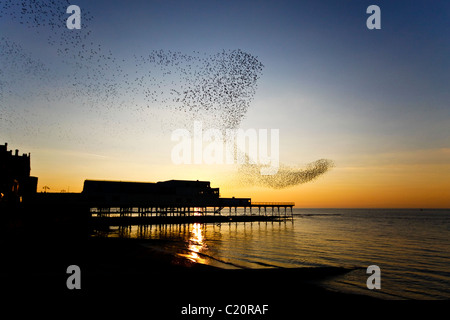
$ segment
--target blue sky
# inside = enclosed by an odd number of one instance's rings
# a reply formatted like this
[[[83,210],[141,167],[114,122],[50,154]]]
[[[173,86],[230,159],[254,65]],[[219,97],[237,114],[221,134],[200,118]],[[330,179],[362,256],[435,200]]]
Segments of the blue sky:
[[[256,57],[264,66],[245,117],[240,125],[247,128],[280,128],[281,161],[290,164],[303,164],[321,158],[333,159],[340,168],[367,165],[368,161],[387,154],[402,154],[402,159],[430,150],[427,162],[436,162],[440,154],[437,150],[450,148],[450,59],[450,5],[445,1],[97,1],[70,1],[80,6],[82,13],[82,30],[66,30],[64,24],[67,14],[61,14],[61,29],[44,27],[30,28],[5,13],[0,20],[1,35],[21,46],[23,51],[45,66],[47,71],[39,70],[36,79],[27,75],[27,68],[18,68],[16,74],[8,79],[9,68],[1,74],[7,81],[2,98],[0,135],[5,141],[36,153],[40,150],[51,150],[67,154],[89,154],[117,159],[121,166],[138,162],[144,169],[146,163],[153,168],[144,178],[152,177],[159,166],[178,172],[167,164],[170,153],[170,133],[161,129],[172,120],[170,128],[177,127],[176,117],[170,112],[159,109],[142,107],[140,97],[128,91],[110,100],[102,100],[105,87],[94,89],[86,101],[86,91],[77,100],[67,74],[73,73],[79,82],[95,83],[95,77],[88,79],[89,71],[84,71],[66,56],[57,54],[58,45],[48,45],[48,35],[70,39],[75,31],[86,37],[81,43],[90,48],[101,48],[102,53],[117,60],[107,66],[105,75],[113,77],[115,68],[141,75],[135,56],[145,56],[154,49],[198,56],[214,55],[225,50],[241,50]],[[371,3],[381,7],[381,30],[367,30],[366,25],[366,9]],[[4,54],[0,58],[6,63],[21,60]],[[117,178],[139,176],[125,170]],[[9,81],[15,77],[25,77],[25,81]],[[79,180],[90,172],[81,170]],[[405,161],[393,156],[392,161]],[[126,149],[129,158],[120,151]],[[67,159],[62,154],[57,160]],[[90,15],[92,20],[84,21]]]

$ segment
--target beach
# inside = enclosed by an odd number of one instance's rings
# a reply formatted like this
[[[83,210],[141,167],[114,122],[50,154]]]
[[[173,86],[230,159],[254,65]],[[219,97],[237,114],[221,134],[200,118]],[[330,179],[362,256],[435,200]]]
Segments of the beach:
[[[320,285],[324,281],[346,273],[350,269],[330,267],[228,270],[196,263],[182,257],[150,249],[131,239],[105,239],[91,238],[82,243],[66,242],[55,243],[43,250],[37,246],[45,244],[39,241],[26,246],[20,253],[8,258],[16,259],[6,267],[2,264],[1,279],[4,305],[34,317],[38,315],[61,315],[123,318],[142,316],[152,319],[286,319],[310,317],[329,318],[344,315],[347,319],[360,318],[363,313],[377,318],[389,315],[411,315],[418,311],[429,310],[431,305],[415,301],[400,302],[381,300],[368,296],[327,290]],[[70,264],[77,264],[81,270],[81,289],[69,290],[65,284],[70,275],[65,271]],[[183,314],[183,310],[203,307],[215,308],[215,315]],[[243,308],[267,308],[264,314],[238,314]],[[431,304],[433,314],[447,309],[447,303]],[[61,248],[71,249],[70,254]],[[153,246],[162,245],[156,241]]]
[[[390,301],[391,294],[370,295],[368,288],[351,291],[344,290],[354,274],[361,274],[364,278],[360,286],[365,286],[366,270],[361,265],[345,263],[314,266],[302,259],[304,266],[295,267],[293,258],[300,259],[299,254],[306,254],[312,259],[332,259],[338,254],[344,257],[345,250],[352,248],[345,242],[339,241],[338,234],[327,221],[339,229],[344,227],[345,213],[304,211],[301,215],[296,215],[296,222],[265,222],[251,224],[235,223],[220,225],[154,226],[145,230],[147,237],[133,233],[135,229],[126,228],[131,234],[118,229],[107,236],[94,236],[89,232],[82,232],[79,225],[30,221],[11,223],[2,227],[0,280],[3,292],[7,293],[7,303],[45,306],[53,310],[56,306],[64,305],[77,306],[77,310],[97,310],[102,313],[117,310],[163,315],[156,318],[183,319],[199,316],[181,314],[203,307],[215,308],[214,318],[237,316],[244,319],[243,315],[229,315],[225,313],[226,306],[251,306],[257,310],[269,309],[265,315],[258,315],[263,319],[284,319],[312,310],[324,315],[347,314],[357,313],[356,305],[381,315],[398,311],[403,313],[430,307],[414,300],[398,302]],[[67,282],[71,274],[66,271],[72,264],[80,268],[80,289],[68,289]],[[283,257],[286,266],[273,267],[277,257],[286,252],[292,266],[287,265],[287,259]],[[200,255],[197,263],[187,252],[193,252],[201,245]],[[329,242],[323,243],[323,236],[333,240],[342,247],[329,247]],[[390,288],[388,280],[382,280],[382,291]],[[192,241],[201,229],[203,239]],[[244,252],[251,263],[238,256]],[[360,213],[352,212],[352,221]],[[366,218],[361,218],[360,225],[365,225]],[[317,229],[319,225],[325,227],[327,231]],[[327,246],[329,252],[325,252],[321,244]],[[259,259],[253,255],[257,247]],[[306,228],[313,235],[307,238]],[[300,237],[294,230],[303,230]],[[298,249],[289,251],[280,246]],[[389,253],[398,249],[390,246]],[[439,305],[433,305],[433,310],[438,310]],[[394,217],[404,217],[404,212]],[[312,247],[315,253],[309,251],[307,247]],[[382,279],[389,278],[385,272]],[[272,243],[277,238],[277,247]],[[187,230],[185,236],[180,230]],[[225,252],[229,260],[224,257]]]
[[[344,294],[325,290],[320,285],[321,280],[348,272],[346,268],[289,268],[267,269],[246,269],[228,270],[193,262],[184,257],[148,247],[151,242],[153,248],[164,248],[164,240],[146,240],[144,247],[139,239],[104,238],[82,237],[67,233],[58,237],[38,237],[33,230],[23,230],[14,237],[9,237],[8,244],[3,246],[2,251],[4,257],[1,269],[2,288],[12,302],[23,301],[30,303],[56,301],[86,303],[90,305],[95,301],[105,301],[120,308],[131,305],[135,308],[150,308],[159,314],[164,313],[171,319],[180,316],[181,309],[185,306],[204,305],[212,306],[243,305],[268,305],[271,315],[289,314],[295,311],[300,300],[302,304],[320,301],[373,301],[365,296]],[[81,289],[68,290],[66,284],[69,275],[66,268],[71,265],[78,265],[81,271]]]

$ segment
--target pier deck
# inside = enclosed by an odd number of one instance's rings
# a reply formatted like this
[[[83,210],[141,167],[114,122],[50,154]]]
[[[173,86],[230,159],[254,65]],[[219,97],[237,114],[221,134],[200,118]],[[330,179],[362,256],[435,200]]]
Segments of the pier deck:
[[[163,205],[155,206],[126,206],[114,207],[96,206],[90,208],[91,220],[95,223],[114,225],[121,224],[127,224],[131,225],[142,224],[177,223],[194,223],[196,222],[205,223],[255,221],[270,221],[290,218],[294,217],[292,209],[295,203],[291,202],[249,202],[244,204],[228,203],[225,202],[221,203],[206,204],[202,206],[167,206]]]

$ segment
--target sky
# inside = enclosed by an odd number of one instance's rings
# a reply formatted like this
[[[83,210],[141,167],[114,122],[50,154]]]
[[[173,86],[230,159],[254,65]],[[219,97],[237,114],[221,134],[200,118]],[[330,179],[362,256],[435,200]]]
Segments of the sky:
[[[37,7],[6,1],[0,7],[0,142],[31,155],[32,175],[39,177],[38,192],[46,185],[54,192],[81,192],[85,179],[157,182],[172,179],[207,180],[220,189],[222,196],[250,197],[256,201],[294,201],[297,207],[367,207],[450,208],[450,23],[450,4],[445,1],[104,1],[48,1]],[[172,139],[174,130],[181,129],[193,134],[195,121],[202,122],[204,129],[231,130],[278,129],[280,171],[295,182],[282,184],[273,182],[276,177],[261,177],[243,174],[241,164],[174,164],[172,153],[177,142]],[[65,11],[70,3],[81,8],[81,29],[69,30],[65,24],[69,16]],[[381,29],[368,30],[366,9],[374,4],[380,7]],[[330,165],[311,179],[303,178],[320,158]]]

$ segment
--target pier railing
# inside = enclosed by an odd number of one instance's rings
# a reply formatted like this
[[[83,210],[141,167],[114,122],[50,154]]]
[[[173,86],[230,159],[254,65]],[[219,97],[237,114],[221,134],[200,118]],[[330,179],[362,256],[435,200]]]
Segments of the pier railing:
[[[295,202],[251,202],[251,205],[254,206],[294,206],[295,204]]]
[[[247,201],[233,201],[234,199],[225,199],[222,204],[215,200],[211,203],[206,203],[201,206],[187,205],[173,205],[156,204],[152,205],[141,203],[133,205],[129,202],[128,204],[119,206],[100,202],[98,204],[92,203],[89,205],[91,218],[96,222],[103,223],[139,224],[160,223],[189,223],[201,221],[206,222],[219,221],[217,222],[244,221],[265,221],[279,219],[293,218],[293,212],[294,202],[253,202],[249,199],[243,199]]]

